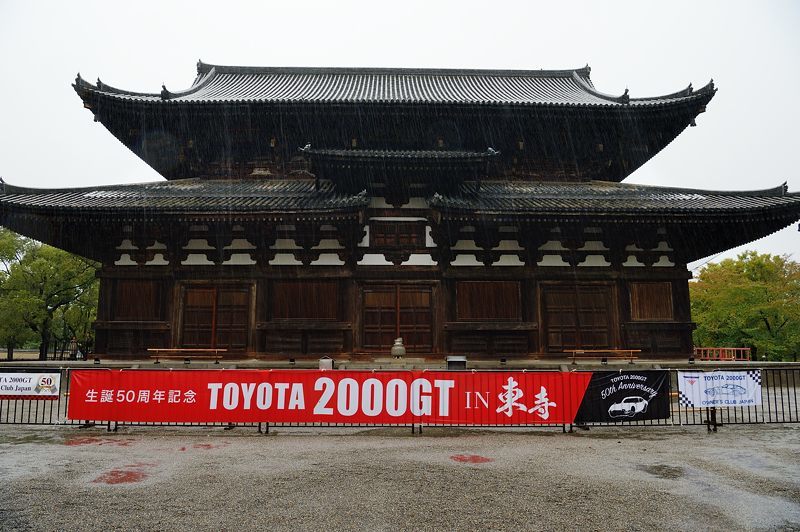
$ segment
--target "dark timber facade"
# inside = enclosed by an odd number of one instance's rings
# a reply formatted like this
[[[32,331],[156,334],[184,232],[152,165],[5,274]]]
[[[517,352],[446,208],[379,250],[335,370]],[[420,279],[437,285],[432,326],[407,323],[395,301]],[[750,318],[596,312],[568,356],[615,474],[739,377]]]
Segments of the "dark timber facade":
[[[402,337],[410,356],[438,358],[448,354],[467,354],[470,358],[561,357],[570,349],[641,349],[643,357],[683,356],[692,350],[687,263],[771,233],[800,219],[800,196],[782,187],[744,192],[720,192],[621,184],[622,180],[670,142],[702,113],[715,93],[713,84],[652,99],[604,95],[592,87],[588,68],[563,71],[504,71],[252,68],[199,65],[195,83],[187,91],[141,94],[77,79],[74,88],[96,120],[167,179],[161,182],[76,189],[40,190],[0,184],[0,223],[14,230],[102,263],[96,351],[112,357],[141,357],[148,348],[227,349],[227,357],[368,359],[386,357],[395,337]]]

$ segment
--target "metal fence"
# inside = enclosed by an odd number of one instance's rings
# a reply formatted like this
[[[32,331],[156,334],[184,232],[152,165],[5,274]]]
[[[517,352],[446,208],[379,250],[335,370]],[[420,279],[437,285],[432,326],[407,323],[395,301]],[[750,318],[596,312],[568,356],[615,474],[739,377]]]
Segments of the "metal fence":
[[[798,402],[798,386],[800,382],[800,367],[761,369],[762,386],[761,391],[762,401],[761,405],[718,408],[693,408],[682,405],[678,398],[678,370],[670,369],[670,385],[669,418],[661,419],[582,423],[577,427],[608,426],[695,426],[704,425],[716,432],[717,427],[725,425],[783,423],[800,423],[800,406]],[[61,373],[62,390],[56,399],[0,399],[0,424],[39,425],[63,425],[81,427],[104,426],[109,430],[115,430],[120,426],[199,427],[214,427],[228,429],[236,427],[250,427],[262,432],[268,432],[270,427],[404,427],[421,432],[424,427],[486,427],[490,425],[473,424],[431,425],[423,423],[383,425],[348,423],[170,423],[147,422],[133,423],[111,422],[104,420],[76,420],[67,418],[70,378],[70,368],[58,368],[49,371]],[[502,427],[556,428],[565,432],[573,430],[573,425],[555,424],[537,424],[533,425],[506,425]],[[29,366],[3,366],[1,371],[9,373],[30,371],[47,372],[46,368]]]

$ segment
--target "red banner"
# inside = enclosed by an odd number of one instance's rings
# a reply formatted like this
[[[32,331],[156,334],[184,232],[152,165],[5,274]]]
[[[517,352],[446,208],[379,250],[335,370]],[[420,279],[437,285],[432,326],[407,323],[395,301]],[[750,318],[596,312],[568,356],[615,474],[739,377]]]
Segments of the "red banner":
[[[591,373],[559,372],[467,372],[393,371],[389,372],[282,370],[104,370],[76,370],[71,373],[68,418],[75,420],[134,422],[262,422],[384,424],[427,424],[516,425],[572,423],[591,377]]]

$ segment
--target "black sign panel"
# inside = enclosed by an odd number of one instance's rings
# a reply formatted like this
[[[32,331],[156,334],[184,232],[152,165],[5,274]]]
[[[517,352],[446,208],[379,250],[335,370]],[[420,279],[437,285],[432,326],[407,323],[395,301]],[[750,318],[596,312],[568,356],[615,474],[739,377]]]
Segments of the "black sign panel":
[[[576,423],[587,422],[616,422],[661,419],[669,418],[670,414],[669,404],[670,382],[668,371],[619,371],[615,372],[594,372],[575,418]]]

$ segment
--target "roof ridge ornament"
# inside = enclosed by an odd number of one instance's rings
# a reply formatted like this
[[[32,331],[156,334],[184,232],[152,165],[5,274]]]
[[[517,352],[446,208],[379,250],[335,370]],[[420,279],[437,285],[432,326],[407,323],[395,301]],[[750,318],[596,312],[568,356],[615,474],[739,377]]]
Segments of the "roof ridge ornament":
[[[162,100],[169,100],[174,95],[166,88],[164,83],[162,83],[162,89],[160,93],[160,96]]]
[[[91,83],[83,79],[79,71],[76,76],[75,81],[73,87],[77,88],[78,87],[92,87]]]

